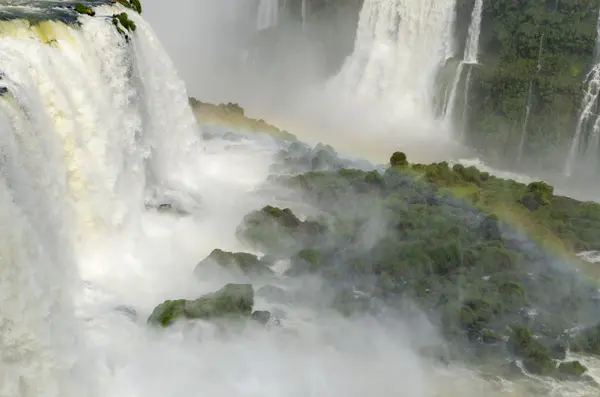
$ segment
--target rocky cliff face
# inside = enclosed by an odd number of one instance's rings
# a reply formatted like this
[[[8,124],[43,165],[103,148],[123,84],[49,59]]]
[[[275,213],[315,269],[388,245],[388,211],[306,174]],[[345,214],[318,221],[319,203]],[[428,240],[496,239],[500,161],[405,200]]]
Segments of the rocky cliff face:
[[[561,168],[571,139],[576,128],[584,95],[586,76],[595,62],[598,10],[598,0],[536,0],[530,1],[496,0],[483,3],[478,65],[473,66],[464,123],[470,143],[493,155],[520,161],[525,165]],[[456,34],[458,44],[464,45],[471,16],[474,0],[458,0]]]
[[[477,59],[477,63],[458,68],[463,56],[476,0],[456,0],[455,41],[455,57],[450,59],[439,75],[437,104],[440,110],[440,118],[448,105],[449,93],[454,83],[457,93],[454,99],[452,123],[468,145],[483,151],[487,158],[495,158],[520,167],[559,171],[563,170],[575,131],[581,126],[581,143],[574,155],[587,151],[595,155],[595,149],[588,150],[597,112],[595,103],[590,105],[591,118],[582,120],[585,93],[590,89],[588,74],[597,62],[597,30],[600,5],[598,0],[483,0]],[[323,71],[332,75],[338,72],[344,58],[352,52],[358,18],[363,0],[304,0],[308,11],[309,28],[304,35],[319,45]],[[288,0],[280,5],[285,8],[286,22],[302,20],[302,0]]]

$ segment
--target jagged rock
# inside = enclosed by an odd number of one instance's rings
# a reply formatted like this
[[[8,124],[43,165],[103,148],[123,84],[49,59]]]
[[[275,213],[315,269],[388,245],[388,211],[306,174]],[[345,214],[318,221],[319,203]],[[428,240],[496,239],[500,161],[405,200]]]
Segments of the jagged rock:
[[[564,362],[559,365],[557,369],[557,376],[559,379],[570,380],[576,380],[580,379],[583,374],[587,371],[587,368],[578,361],[572,361],[570,362]]]
[[[190,319],[203,319],[207,320],[216,318],[229,317],[247,317],[251,315],[254,302],[254,292],[253,287],[249,284],[227,284],[221,289],[215,292],[203,296],[195,300],[169,300],[157,306],[148,319],[148,323],[154,325],[159,325],[166,327],[173,324],[178,318],[183,317]]]
[[[240,252],[229,252],[218,249],[214,249],[211,254],[199,263],[194,270],[194,274],[199,276],[202,274],[203,268],[211,264],[215,264],[221,267],[229,269],[238,269],[246,275],[268,275],[274,272],[260,259],[256,255]]]

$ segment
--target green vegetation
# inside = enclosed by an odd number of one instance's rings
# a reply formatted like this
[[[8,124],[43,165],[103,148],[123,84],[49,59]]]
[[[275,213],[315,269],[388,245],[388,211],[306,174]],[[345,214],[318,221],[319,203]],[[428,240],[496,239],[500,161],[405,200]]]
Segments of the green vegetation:
[[[148,323],[165,327],[171,325],[178,319],[182,317],[190,319],[210,319],[227,317],[230,318],[249,317],[251,315],[254,302],[254,291],[252,286],[248,284],[227,284],[221,289],[215,292],[203,296],[193,301],[185,300],[169,300],[157,306],[148,319]]]
[[[231,126],[240,129],[256,132],[264,133],[279,139],[290,141],[297,141],[295,136],[274,126],[267,123],[263,119],[257,120],[246,116],[243,108],[237,104],[231,103],[215,105],[202,102],[192,97],[189,102],[199,123],[217,123]]]
[[[142,8],[141,4],[139,0],[114,0],[112,1],[116,1],[125,7],[133,10],[139,13],[140,15],[142,12]]]
[[[126,33],[123,29],[127,31],[133,32],[136,30],[136,26],[134,22],[129,19],[127,13],[124,12],[119,14],[114,14],[112,17],[112,21],[116,28],[118,32],[126,37],[128,37]]]
[[[292,210],[269,205],[248,214],[237,229],[238,239],[266,255],[262,259],[250,254],[216,250],[206,259],[225,267],[234,266],[241,269],[262,269],[278,259],[290,260],[286,277],[320,276],[331,293],[321,303],[349,316],[364,313],[378,314],[380,309],[403,311],[409,301],[418,306],[440,330],[448,342],[449,354],[477,364],[498,357],[521,361],[525,370],[536,374],[571,380],[586,380],[586,368],[578,362],[564,362],[567,349],[600,355],[600,326],[586,321],[600,317],[597,285],[574,270],[579,267],[590,276],[599,276],[583,265],[574,254],[580,249],[600,249],[600,206],[556,196],[551,186],[538,181],[527,185],[494,177],[475,168],[443,163],[411,164],[402,152],[393,153],[388,168],[378,170],[353,168],[326,147],[311,149],[300,143],[291,143],[280,153],[278,166],[287,172],[269,181],[284,191],[293,190],[299,199],[317,209],[316,214],[305,218],[296,215]],[[177,317],[206,318],[234,313],[250,316],[253,306],[243,299],[227,305],[204,304],[192,311],[190,301],[168,301],[156,308],[151,323],[168,325]],[[271,301],[289,302],[294,296],[274,285],[265,285],[257,294]],[[264,325],[271,317],[256,311],[252,318]]]
[[[559,169],[561,165],[556,163],[556,156],[562,154],[573,133],[583,97],[584,80],[593,63],[596,35],[596,26],[599,6],[597,0],[575,0],[571,1],[537,0],[526,1],[498,0],[483,2],[483,9],[479,53],[480,64],[473,66],[468,107],[469,118],[466,122],[470,142],[492,154],[502,157],[515,155],[521,139],[529,90],[531,85],[531,110],[526,129],[525,154],[535,158],[544,168]],[[465,43],[474,0],[457,0],[457,28],[456,35],[459,43]],[[453,62],[448,68],[456,68]]]
[[[91,16],[95,16],[95,11],[90,7],[81,3],[77,3],[74,7],[74,10],[79,13],[82,14]]]
[[[573,337],[564,334],[566,330],[600,313],[600,305],[594,299],[596,285],[576,275],[573,268],[581,265],[574,254],[578,249],[600,249],[600,205],[554,196],[552,187],[540,181],[526,185],[496,178],[471,167],[443,164],[409,164],[404,153],[396,152],[391,156],[390,165],[383,173],[336,167],[327,171],[303,171],[311,161],[298,155],[299,145],[289,145],[295,156],[280,155],[282,159],[293,158],[287,164],[289,170],[302,169],[300,174],[273,178],[273,182],[300,191],[304,200],[323,210],[319,218],[302,221],[289,210],[269,206],[248,215],[238,229],[240,238],[265,253],[291,258],[291,266],[286,275],[293,277],[317,273],[338,289],[331,305],[347,315],[373,309],[373,300],[382,300],[392,307],[400,307],[406,299],[412,300],[437,323],[455,347],[462,346],[473,359],[483,359],[491,354],[510,354],[533,373],[561,378],[579,378],[587,369],[574,363],[559,364],[569,344],[578,346],[578,350],[594,353],[598,347],[598,328],[589,328]],[[358,297],[347,289],[349,282],[358,290],[365,291],[369,297]],[[369,249],[363,243],[373,232],[379,236]],[[523,229],[537,241],[532,242],[522,236],[519,229]],[[303,232],[309,223],[315,232]]]

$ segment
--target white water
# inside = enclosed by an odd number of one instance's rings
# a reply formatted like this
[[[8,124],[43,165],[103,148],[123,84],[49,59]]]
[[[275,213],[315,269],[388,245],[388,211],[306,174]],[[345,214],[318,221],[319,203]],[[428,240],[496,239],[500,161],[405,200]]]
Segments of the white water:
[[[483,0],[475,0],[474,7],[471,16],[471,20],[470,25],[468,31],[468,35],[465,50],[464,58],[464,62],[468,64],[477,64],[478,61],[479,43],[481,27],[482,14],[483,4]]]
[[[408,118],[434,120],[432,112],[433,86],[436,74],[448,55],[452,39],[452,23],[454,16],[454,0],[436,0],[422,1],[400,0],[366,0],[361,11],[354,51],[346,61],[339,75],[334,79],[333,84],[341,90],[349,90],[349,96],[356,96],[366,103],[376,104],[397,118]]]
[[[262,30],[267,29],[273,27],[277,25],[279,21],[279,0],[260,0],[258,8],[257,20],[256,24],[257,30]]]
[[[83,286],[78,275],[82,255],[104,238],[133,223],[143,205],[146,173],[155,181],[168,183],[170,175],[177,172],[179,164],[172,159],[176,151],[180,160],[185,161],[186,148],[194,139],[195,122],[189,109],[183,84],[177,78],[170,61],[143,20],[133,14],[132,18],[138,25],[135,44],[129,47],[107,18],[83,18],[83,28],[76,29],[54,22],[45,22],[32,29],[25,20],[0,22],[0,69],[5,75],[2,82],[13,96],[0,100],[3,116],[1,125],[0,212],[3,226],[0,238],[0,329],[0,396],[14,397],[55,396],[93,396],[99,385],[90,381],[98,369],[90,360],[80,322],[75,319],[74,306]],[[111,15],[115,10],[105,6],[97,9],[98,15]]]
[[[0,397],[92,397],[291,396],[324,395],[338,397],[364,396],[459,397],[530,395],[523,386],[495,378],[486,382],[477,373],[457,365],[439,369],[416,355],[414,349],[436,340],[432,328],[418,315],[400,320],[344,319],[320,308],[327,287],[314,280],[296,283],[279,277],[267,281],[300,290],[309,297],[284,307],[283,329],[265,330],[250,326],[240,335],[225,336],[209,324],[190,323],[158,333],[144,323],[153,306],[165,299],[192,298],[218,288],[234,276],[207,271],[200,281],[190,276],[196,263],[216,247],[231,250],[244,249],[235,238],[234,229],[246,213],[267,203],[277,203],[272,193],[259,191],[279,146],[269,139],[230,141],[219,139],[196,145],[196,127],[187,103],[186,89],[148,25],[137,15],[130,13],[138,28],[129,47],[106,19],[82,17],[83,27],[77,30],[54,22],[44,28],[57,38],[50,46],[34,28],[0,23],[10,34],[0,37],[0,69],[6,73],[5,82],[16,99],[0,99],[0,217],[3,227],[0,234]],[[144,199],[158,188],[197,202],[185,208],[192,216],[183,218],[144,209]],[[555,396],[589,396],[596,390],[568,384]],[[113,308],[130,304],[140,316],[134,321]],[[272,304],[258,298],[256,308],[275,309]],[[99,7],[98,15],[112,14],[113,8]],[[546,388],[537,395],[549,395]]]
[[[470,24],[468,30],[468,34],[465,46],[463,60],[458,64],[454,80],[451,89],[445,116],[448,123],[454,123],[454,115],[456,104],[458,87],[462,76],[463,70],[465,65],[473,65],[478,63],[479,41],[481,28],[481,24],[483,4],[483,0],[475,0],[474,6],[472,11]],[[465,113],[468,103],[468,95],[470,83],[471,71],[471,67],[469,67],[465,81],[464,88],[464,107]],[[464,134],[464,128],[461,128],[461,135]],[[463,122],[467,119],[463,116]]]
[[[573,138],[572,138],[565,164],[564,173],[567,177],[571,176],[580,161],[579,155],[582,150],[581,146],[582,135],[586,133],[590,135],[586,149],[582,151],[589,153],[583,157],[590,159],[590,157],[596,161],[600,147],[597,137],[600,133],[600,118],[597,113],[598,99],[600,91],[600,11],[597,23],[597,32],[595,52],[596,62],[586,77],[585,83],[587,87],[581,105],[581,110]],[[595,170],[587,170],[593,174]]]

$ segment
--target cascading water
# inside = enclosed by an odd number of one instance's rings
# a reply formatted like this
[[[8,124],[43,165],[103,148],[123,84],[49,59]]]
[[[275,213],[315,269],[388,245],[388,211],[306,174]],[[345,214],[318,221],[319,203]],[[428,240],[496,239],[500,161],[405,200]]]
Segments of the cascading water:
[[[599,14],[596,31],[595,60],[596,63],[586,77],[585,83],[587,87],[582,102],[581,109],[574,135],[571,141],[565,165],[564,173],[567,177],[571,176],[576,166],[580,161],[585,167],[596,163],[600,146],[600,116],[597,110],[599,103],[598,101],[600,93],[600,12]],[[583,157],[580,160],[579,155],[582,150],[582,135],[587,135],[586,146]],[[588,171],[595,174],[596,170],[593,168]]]
[[[483,5],[483,0],[476,0],[472,11],[470,24],[468,30],[468,34],[462,61],[458,64],[456,73],[452,85],[445,113],[446,120],[450,123],[454,123],[454,116],[456,105],[458,88],[465,66],[468,66],[467,74],[464,85],[464,102],[463,121],[466,121],[466,111],[468,103],[468,96],[470,84],[472,65],[477,64],[478,62],[479,43]],[[461,128],[461,139],[463,135],[465,128]]]
[[[418,117],[433,120],[432,105],[434,80],[439,69],[448,56],[449,46],[452,41],[452,30],[450,26],[454,17],[455,0],[412,1],[408,0],[366,0],[361,11],[353,54],[348,58],[339,74],[333,80],[331,84],[341,86],[367,103],[376,103],[378,107],[389,108],[394,115],[400,117]]]
[[[541,34],[540,39],[538,53],[538,60],[536,70],[529,84],[525,107],[525,115],[522,127],[521,137],[517,151],[517,160],[519,163],[522,159],[525,144],[527,135],[527,131],[531,110],[532,102],[533,84],[533,80],[535,76],[539,73],[542,67],[543,44],[544,34]]]
[[[86,248],[117,230],[133,224],[144,203],[144,194],[149,185],[168,186],[175,183],[173,176],[178,174],[178,160],[185,161],[187,150],[195,141],[195,120],[188,105],[186,92],[170,61],[144,20],[128,9],[129,18],[138,26],[128,42],[114,27],[110,15],[126,10],[121,6],[97,5],[95,17],[83,16],[53,3],[40,2],[23,7],[0,6],[0,64],[2,93],[0,100],[0,218],[4,226],[0,236],[0,397],[77,397],[100,396],[99,385],[87,381],[102,372],[87,357],[86,343],[75,317],[74,306],[83,287],[77,265]]]
[[[302,0],[301,9],[302,27],[304,31],[306,27],[306,23],[308,15],[308,0]]]
[[[256,24],[257,30],[261,30],[268,29],[277,25],[279,21],[279,0],[261,0],[258,7],[257,22]]]

